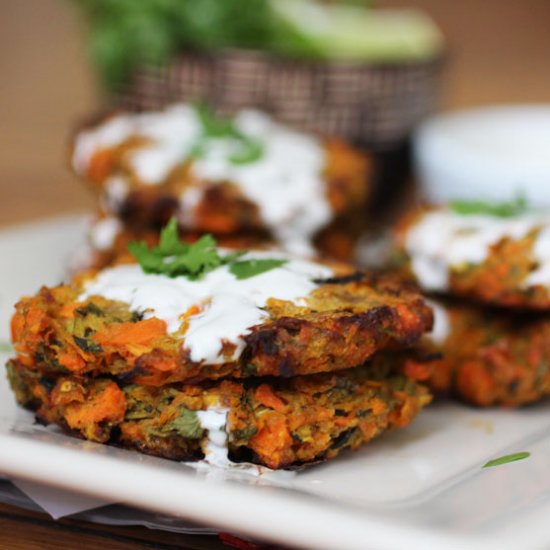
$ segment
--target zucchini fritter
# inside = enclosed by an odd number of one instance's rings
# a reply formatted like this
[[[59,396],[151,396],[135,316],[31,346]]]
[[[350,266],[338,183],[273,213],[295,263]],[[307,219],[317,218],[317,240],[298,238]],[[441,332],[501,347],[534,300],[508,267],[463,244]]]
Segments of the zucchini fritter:
[[[108,443],[175,460],[209,459],[209,446],[214,438],[205,428],[198,411],[212,410],[228,415],[221,422],[230,458],[236,461],[246,460],[273,468],[284,468],[332,458],[345,448],[355,449],[390,428],[407,426],[431,398],[425,387],[399,373],[406,358],[388,356],[376,359],[375,364],[347,370],[336,374],[328,373],[288,379],[248,379],[242,382],[227,380],[196,385],[174,385],[159,387],[125,385],[108,378],[83,379],[61,376],[52,378],[44,376],[16,360],[8,364],[9,377],[19,403],[35,411],[40,422],[57,424],[74,435],[97,442]]]

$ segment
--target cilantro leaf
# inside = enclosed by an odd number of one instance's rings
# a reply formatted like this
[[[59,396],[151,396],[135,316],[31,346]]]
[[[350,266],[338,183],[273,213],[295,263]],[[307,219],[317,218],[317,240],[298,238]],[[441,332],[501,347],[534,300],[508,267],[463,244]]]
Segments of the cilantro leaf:
[[[260,142],[249,137],[243,137],[242,144],[239,151],[229,156],[230,163],[237,165],[251,164],[261,159],[264,154],[264,147]]]
[[[528,207],[525,197],[520,195],[515,200],[498,203],[493,203],[482,201],[455,201],[450,203],[450,209],[456,213],[462,215],[487,215],[504,218],[508,218],[517,216],[526,212]]]
[[[289,260],[281,259],[253,259],[249,260],[244,260],[233,263],[229,269],[231,273],[235,275],[238,280],[247,279],[281,266],[287,263]]]
[[[519,452],[517,453],[506,455],[489,461],[482,467],[485,468],[493,467],[525,459],[531,456],[529,452]]]
[[[179,236],[177,220],[173,217],[161,232],[159,245],[151,248],[144,242],[131,242],[128,246],[130,253],[134,256],[144,272],[148,274],[161,274],[173,278],[180,276],[184,276],[191,280],[198,280],[208,273],[221,266],[228,265],[231,273],[235,275],[237,279],[246,279],[283,265],[288,260],[266,259],[238,260],[247,252],[239,251],[223,256],[219,254],[216,241],[213,236],[207,234],[203,236],[193,244],[187,244],[181,241]]]
[[[13,350],[13,346],[8,342],[0,341],[0,353],[5,352],[5,353],[12,352]]]
[[[204,103],[199,103],[195,105],[196,113],[202,128],[202,133],[193,144],[188,153],[188,157],[194,160],[200,159],[205,156],[208,146],[210,140],[222,139],[232,141],[236,151],[228,156],[229,163],[236,165],[242,165],[256,162],[263,156],[265,149],[260,140],[244,133],[235,125],[233,121],[219,116],[209,107]]]
[[[196,105],[195,109],[205,135],[210,138],[216,138],[235,137],[237,131],[232,121],[216,115],[212,109],[206,104],[201,102]]]
[[[167,255],[175,255],[181,252],[185,252],[188,246],[180,240],[179,236],[177,219],[174,217],[169,220],[167,225],[161,230],[158,250],[160,254]]]

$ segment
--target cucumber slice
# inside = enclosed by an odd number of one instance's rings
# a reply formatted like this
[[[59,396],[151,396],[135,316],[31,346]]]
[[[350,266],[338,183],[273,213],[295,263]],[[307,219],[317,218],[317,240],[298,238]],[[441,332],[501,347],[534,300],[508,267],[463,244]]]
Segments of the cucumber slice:
[[[443,49],[443,38],[435,23],[424,13],[416,9],[376,10],[358,6],[341,4],[323,5],[313,0],[270,0],[273,10],[302,36],[320,56],[331,59],[343,59],[364,61],[393,62],[429,59],[441,53]]]

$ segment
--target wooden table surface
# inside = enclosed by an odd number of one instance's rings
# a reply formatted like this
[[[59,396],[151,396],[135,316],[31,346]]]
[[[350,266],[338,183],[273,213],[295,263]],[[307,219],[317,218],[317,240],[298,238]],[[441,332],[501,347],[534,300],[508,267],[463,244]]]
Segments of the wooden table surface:
[[[91,210],[95,206],[91,194],[71,175],[66,166],[66,145],[70,131],[78,119],[95,110],[100,103],[93,74],[86,62],[81,26],[69,3],[58,0],[0,0],[0,67],[2,71],[2,84],[0,88],[0,227],[75,210]],[[550,3],[546,0],[486,0],[482,2],[475,0],[382,0],[376,3],[383,6],[419,6],[428,10],[444,30],[450,45],[446,84],[442,104],[445,109],[504,102],[550,102],[550,72],[547,67],[550,50]],[[32,513],[0,504],[0,549],[110,548],[219,548],[222,543],[210,537],[186,537],[139,528],[114,528],[67,520],[55,522],[43,514]]]

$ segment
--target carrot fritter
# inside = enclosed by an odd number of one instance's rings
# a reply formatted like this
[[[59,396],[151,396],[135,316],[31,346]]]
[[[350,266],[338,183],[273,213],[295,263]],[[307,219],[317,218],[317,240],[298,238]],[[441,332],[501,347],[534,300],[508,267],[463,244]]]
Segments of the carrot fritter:
[[[477,406],[495,406],[515,407],[539,400],[550,393],[550,318],[542,314],[496,310],[444,301],[435,310],[435,333],[439,335],[426,342],[431,351],[441,352],[442,356],[433,366],[428,384],[435,393],[449,393]]]
[[[484,214],[472,215],[462,215],[444,207],[421,211],[404,220],[397,232],[398,245],[402,253],[399,263],[403,269],[414,276],[424,291],[462,296],[488,304],[513,308],[526,308],[540,310],[550,310],[550,256],[549,252],[550,214],[542,212],[528,212],[504,218]]]
[[[386,430],[408,425],[431,398],[423,386],[400,373],[406,360],[403,356],[378,357],[375,363],[333,374],[328,373],[288,379],[248,379],[242,382],[228,380],[197,385],[174,385],[159,387],[125,385],[107,378],[83,379],[63,376],[53,377],[44,376],[16,360],[8,364],[9,378],[19,403],[35,411],[39,422],[57,424],[70,433],[93,441],[121,446],[149,454],[176,460],[196,460],[208,455],[209,435],[196,411],[212,410],[227,414],[223,422],[229,456],[234,461],[244,460],[274,468],[282,468],[330,459],[346,448],[355,449]]]
[[[244,349],[238,357],[218,364],[193,361],[185,343],[185,334],[167,332],[166,322],[154,317],[144,319],[142,313],[130,310],[128,304],[94,296],[79,302],[85,278],[81,278],[71,285],[63,285],[53,288],[42,288],[36,296],[22,299],[17,305],[12,322],[12,338],[20,362],[29,368],[48,373],[99,376],[108,374],[120,380],[149,385],[160,385],[173,382],[220,378],[226,376],[241,377],[275,375],[284,377],[345,369],[363,363],[378,350],[397,345],[413,345],[432,325],[432,312],[415,288],[389,276],[381,276],[369,273],[357,273],[316,282],[320,285],[301,303],[270,299],[263,310],[268,316],[265,321],[251,327],[242,338]],[[232,357],[235,345],[225,342],[222,353],[226,357]],[[186,315],[197,314],[194,309]]]
[[[181,156],[161,179],[153,183],[141,181],[139,172],[131,161],[135,154],[145,150],[152,152],[146,163],[147,171],[156,169],[166,156],[173,157],[173,149],[159,137],[151,138],[158,132],[172,136],[182,129],[170,129],[170,108],[166,111],[141,115],[123,113],[82,129],[75,135],[72,154],[72,165],[76,173],[87,181],[100,193],[105,210],[121,219],[131,228],[152,228],[164,226],[171,217],[177,217],[182,230],[212,233],[217,236],[245,232],[272,232],[262,217],[260,207],[230,177],[200,178],[193,172],[197,159],[182,152]],[[320,192],[327,202],[330,212],[328,220],[318,228],[319,234],[336,220],[348,220],[352,215],[361,219],[372,185],[373,161],[371,157],[337,139],[318,140],[312,136],[319,143],[324,159],[319,176],[323,183]],[[93,139],[93,145],[80,147],[79,141],[91,135],[102,136],[106,133],[105,128],[119,120],[121,126],[142,116],[145,135],[131,134],[116,140],[117,130],[105,141]],[[294,206],[288,210],[288,221],[303,216],[308,209],[307,196],[303,205],[293,213]],[[265,185],[265,172],[259,171],[257,186]],[[283,157],[280,162],[294,162]],[[85,149],[85,162],[80,158]],[[269,142],[268,131],[265,138]]]

